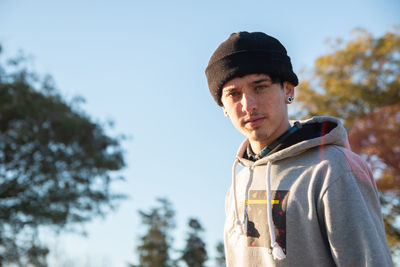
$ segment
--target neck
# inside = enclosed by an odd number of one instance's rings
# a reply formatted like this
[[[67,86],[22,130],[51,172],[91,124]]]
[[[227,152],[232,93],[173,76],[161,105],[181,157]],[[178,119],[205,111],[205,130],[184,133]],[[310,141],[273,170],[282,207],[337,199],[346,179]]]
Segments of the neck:
[[[249,140],[250,145],[251,149],[256,155],[259,154],[262,149],[268,145],[269,144],[265,145],[261,144],[260,142],[256,142]]]

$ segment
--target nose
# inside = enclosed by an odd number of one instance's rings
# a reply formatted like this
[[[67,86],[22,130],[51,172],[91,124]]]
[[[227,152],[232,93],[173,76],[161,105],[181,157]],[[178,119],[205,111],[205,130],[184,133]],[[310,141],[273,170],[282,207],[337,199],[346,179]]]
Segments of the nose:
[[[241,101],[242,107],[242,111],[248,113],[255,111],[257,107],[256,100],[255,96],[251,94],[247,93],[243,93]]]

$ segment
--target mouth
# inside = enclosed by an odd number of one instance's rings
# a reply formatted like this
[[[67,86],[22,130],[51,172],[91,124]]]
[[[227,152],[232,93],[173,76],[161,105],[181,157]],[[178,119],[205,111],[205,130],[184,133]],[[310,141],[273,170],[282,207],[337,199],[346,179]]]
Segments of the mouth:
[[[244,121],[244,125],[247,127],[254,128],[259,126],[264,122],[265,118],[266,117],[252,117],[254,118],[250,118]]]

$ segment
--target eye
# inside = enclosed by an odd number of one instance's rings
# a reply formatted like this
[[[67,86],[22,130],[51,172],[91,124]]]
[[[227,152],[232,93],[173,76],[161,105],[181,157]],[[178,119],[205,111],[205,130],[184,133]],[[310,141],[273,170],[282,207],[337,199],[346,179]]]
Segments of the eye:
[[[226,92],[226,97],[235,97],[240,96],[240,92],[235,90],[231,90],[231,91]]]
[[[266,89],[269,87],[266,85],[259,85],[255,87],[254,90],[257,91],[261,91]]]

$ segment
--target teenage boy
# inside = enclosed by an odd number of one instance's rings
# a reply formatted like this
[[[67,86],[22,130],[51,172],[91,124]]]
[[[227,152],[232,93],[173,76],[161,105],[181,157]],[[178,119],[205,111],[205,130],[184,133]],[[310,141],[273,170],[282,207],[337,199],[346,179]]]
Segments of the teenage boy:
[[[206,74],[210,91],[215,100],[238,131],[246,137],[239,149],[234,162],[232,174],[232,184],[226,196],[226,215],[224,238],[227,267],[261,266],[393,266],[386,239],[375,181],[366,163],[350,150],[346,132],[339,119],[328,117],[316,117],[290,125],[286,106],[294,101],[295,88],[299,82],[285,48],[277,39],[260,32],[241,32],[232,34],[213,53],[206,70]],[[237,163],[245,167],[236,175]]]

